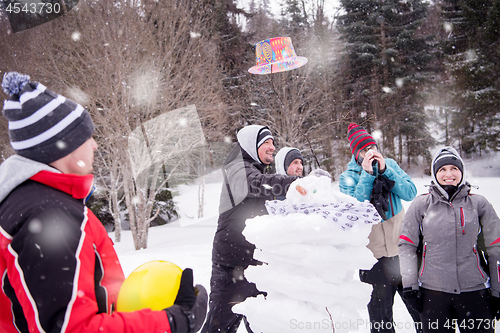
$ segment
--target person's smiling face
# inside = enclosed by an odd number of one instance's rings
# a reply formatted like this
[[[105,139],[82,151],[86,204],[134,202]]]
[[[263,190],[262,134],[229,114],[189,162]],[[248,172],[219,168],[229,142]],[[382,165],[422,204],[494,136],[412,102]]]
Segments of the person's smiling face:
[[[269,164],[273,162],[273,154],[275,150],[274,143],[275,142],[271,139],[267,139],[258,149],[258,154],[259,158],[263,164]]]
[[[444,165],[438,170],[436,174],[436,178],[439,184],[442,185],[452,185],[457,186],[460,182],[462,178],[462,173],[458,167],[454,165]]]

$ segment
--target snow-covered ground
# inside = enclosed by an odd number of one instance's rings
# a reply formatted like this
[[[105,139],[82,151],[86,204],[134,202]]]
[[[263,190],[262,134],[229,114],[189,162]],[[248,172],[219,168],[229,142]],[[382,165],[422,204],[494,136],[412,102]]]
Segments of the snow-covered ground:
[[[369,300],[371,287],[357,280],[357,268],[369,269],[374,259],[370,257],[370,252],[361,245],[365,236],[363,232],[337,230],[325,226],[321,217],[311,217],[290,219],[291,230],[297,230],[296,234],[287,233],[288,240],[286,245],[298,259],[294,263],[295,273],[290,273],[291,268],[284,261],[282,265],[269,265],[260,272],[258,267],[249,270],[247,276],[263,282],[267,276],[274,280],[266,283],[266,290],[269,294],[267,307],[264,300],[253,299],[246,304],[238,305],[238,310],[246,311],[251,323],[260,331],[269,332],[332,332],[329,315],[334,319],[336,332],[369,332],[367,306]],[[204,285],[208,291],[211,271],[211,250],[218,217],[217,209],[222,182],[215,177],[216,181],[206,184],[205,193],[204,218],[196,219],[198,207],[198,185],[185,185],[178,188],[179,195],[175,197],[181,216],[178,220],[167,225],[151,228],[149,232],[148,249],[135,251],[130,231],[122,231],[122,241],[115,244],[126,277],[141,264],[153,260],[165,260],[173,262],[182,268],[192,267],[194,271],[195,282]],[[468,179],[471,184],[477,186],[472,192],[486,196],[500,214],[500,157],[487,157],[481,159],[467,160],[465,164],[469,175]],[[414,332],[411,318],[408,314],[400,298],[396,296],[394,308],[394,317],[397,332]],[[346,247],[342,252],[319,258],[307,257],[305,251],[325,255],[325,235],[331,238],[332,245],[350,244],[351,248]],[[426,193],[430,177],[413,177],[419,194]],[[327,293],[310,296],[330,283],[343,282],[329,291],[334,290],[333,294]],[[318,242],[310,242],[311,235],[317,234],[322,227],[324,232],[318,238]],[[277,227],[286,220],[274,222],[282,217],[274,217],[273,226]],[[311,277],[318,269],[322,265],[322,274]],[[332,246],[329,251],[334,251],[341,246]],[[302,270],[298,264],[305,257]],[[310,229],[302,222],[310,221]],[[345,261],[347,254],[351,254],[351,260]],[[292,229],[300,222],[300,229]],[[316,259],[318,265],[309,265]],[[338,183],[333,183],[334,188],[338,190]],[[406,209],[411,203],[403,202]],[[329,276],[330,278],[318,278],[318,276]],[[279,235],[279,230],[274,230],[275,235]],[[110,232],[110,237],[114,240],[114,234]],[[269,331],[264,329],[272,324]],[[240,328],[239,332],[245,332],[244,328]],[[324,270],[332,269],[331,274]],[[301,240],[309,239],[309,243]]]

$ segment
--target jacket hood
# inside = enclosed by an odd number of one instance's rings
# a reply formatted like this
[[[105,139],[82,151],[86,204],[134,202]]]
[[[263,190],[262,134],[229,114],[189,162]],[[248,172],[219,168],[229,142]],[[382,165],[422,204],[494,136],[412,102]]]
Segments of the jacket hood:
[[[287,147],[283,147],[285,148],[280,149],[278,153],[276,154],[275,159],[276,174],[287,175],[285,168],[285,160],[288,153],[293,150],[296,150],[300,152],[297,148]]]
[[[462,164],[462,177],[461,182],[457,184],[457,188],[459,188],[466,183],[466,170],[464,162],[462,158],[454,148],[448,146],[440,149],[436,152],[433,158],[431,165],[431,173],[432,181],[436,188],[442,193],[445,198],[448,198],[448,194],[442,187],[438,182],[434,172],[434,166],[438,157],[444,153],[450,154],[457,158]]]
[[[432,181],[430,186],[429,189],[429,193],[430,193],[434,195],[444,201],[443,196],[448,202],[449,200],[449,196],[447,192],[440,186],[433,181]],[[469,194],[471,190],[471,186],[468,182],[464,182],[461,186],[457,188],[457,190],[453,196],[453,201],[469,195]]]
[[[252,159],[260,164],[262,164],[258,155],[257,141],[259,132],[264,128],[268,128],[266,126],[256,125],[248,125],[241,129],[237,134],[237,140],[241,147]]]
[[[362,170],[362,167],[358,164],[354,155],[352,155],[350,160],[347,166],[347,170],[349,170],[359,172]]]
[[[0,166],[0,184],[2,184],[0,188],[0,203],[9,195],[9,193],[22,183],[41,171],[46,170],[55,173],[61,173],[60,171],[46,164],[42,163],[17,155],[13,155],[3,162]]]

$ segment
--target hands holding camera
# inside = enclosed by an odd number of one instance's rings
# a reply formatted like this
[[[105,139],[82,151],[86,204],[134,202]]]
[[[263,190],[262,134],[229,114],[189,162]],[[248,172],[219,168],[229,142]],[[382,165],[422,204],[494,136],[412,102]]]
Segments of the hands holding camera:
[[[382,154],[380,153],[375,149],[369,149],[365,154],[363,157],[363,161],[361,165],[363,169],[367,172],[371,174],[373,174],[373,166],[377,164],[378,162],[378,168],[380,173],[384,172],[386,168],[386,165],[385,160]]]

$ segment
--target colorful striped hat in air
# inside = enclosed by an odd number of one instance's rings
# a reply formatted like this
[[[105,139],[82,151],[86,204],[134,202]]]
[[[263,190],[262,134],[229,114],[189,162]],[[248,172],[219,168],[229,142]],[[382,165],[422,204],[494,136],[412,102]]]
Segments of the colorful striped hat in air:
[[[304,66],[308,61],[306,57],[297,56],[290,37],[275,37],[258,42],[255,47],[256,59],[256,66],[251,67],[248,71],[253,74],[257,74],[261,75],[282,72],[298,68]]]

